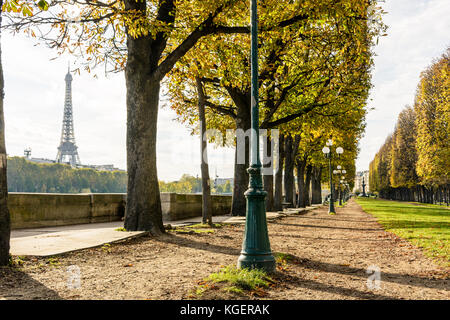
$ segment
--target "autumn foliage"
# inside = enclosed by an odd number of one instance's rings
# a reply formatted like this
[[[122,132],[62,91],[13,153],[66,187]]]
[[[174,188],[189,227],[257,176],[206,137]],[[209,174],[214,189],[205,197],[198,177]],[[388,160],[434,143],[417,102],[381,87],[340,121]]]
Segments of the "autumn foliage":
[[[420,78],[413,107],[406,107],[400,114],[393,134],[388,137],[370,164],[370,189],[379,192],[380,196],[390,199],[426,202],[444,202],[449,203],[450,191],[450,145],[449,140],[450,106],[450,82],[449,78],[450,68],[450,47],[446,52],[422,73]]]

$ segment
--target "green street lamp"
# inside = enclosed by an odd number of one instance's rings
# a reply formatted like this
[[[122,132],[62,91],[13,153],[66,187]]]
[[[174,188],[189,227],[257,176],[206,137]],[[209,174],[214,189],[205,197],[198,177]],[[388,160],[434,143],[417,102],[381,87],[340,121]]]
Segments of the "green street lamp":
[[[250,139],[251,151],[251,164],[247,171],[249,174],[249,188],[245,193],[247,202],[246,211],[246,219],[245,230],[241,254],[238,259],[237,268],[261,269],[272,273],[275,269],[275,260],[272,254],[268,235],[265,202],[266,193],[263,188],[261,170],[261,165],[259,153],[259,115],[258,98],[259,94],[258,81],[258,41],[257,28],[258,24],[257,19],[257,0],[251,0],[251,121],[251,135]]]
[[[330,193],[329,210],[329,214],[335,214],[334,200],[333,189],[333,182],[332,161],[332,155],[331,148],[333,144],[333,143],[332,139],[330,139],[326,142],[326,146],[322,149],[322,151],[324,155],[329,161],[329,169],[330,189]],[[343,148],[341,147],[337,147],[336,150],[337,155],[338,153],[338,158],[343,152]],[[338,166],[338,169],[340,169],[340,166]]]
[[[365,185],[364,175],[362,181],[363,195],[361,196],[366,197],[365,189],[366,183]]]
[[[343,199],[342,190],[342,186],[344,185],[345,181],[344,182],[345,178],[346,177],[342,176],[340,181],[339,184],[339,205],[342,206],[342,197]],[[341,170],[344,171],[346,170]]]

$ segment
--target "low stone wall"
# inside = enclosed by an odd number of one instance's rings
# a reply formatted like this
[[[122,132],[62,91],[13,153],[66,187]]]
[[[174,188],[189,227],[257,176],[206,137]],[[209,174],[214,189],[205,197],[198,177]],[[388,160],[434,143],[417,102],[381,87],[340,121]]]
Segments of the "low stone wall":
[[[202,214],[202,194],[188,194],[166,193],[161,193],[161,202],[163,215],[163,219],[166,220],[171,221],[184,219],[201,216]],[[217,195],[212,195],[212,211],[213,215],[225,215],[231,213],[231,206],[232,198],[231,196]]]
[[[63,194],[41,193],[9,193],[8,200],[8,205],[11,217],[12,229],[34,228],[78,224],[118,221],[124,216],[126,199],[126,194]],[[202,216],[202,196],[197,194],[161,193],[161,199],[163,219],[170,221]],[[213,215],[222,215],[230,213],[231,207],[231,196],[212,195]]]
[[[43,227],[65,225],[103,222],[118,221],[124,216],[125,200],[125,194],[62,194],[40,193],[9,193],[8,198],[8,207],[10,212],[12,229]]]

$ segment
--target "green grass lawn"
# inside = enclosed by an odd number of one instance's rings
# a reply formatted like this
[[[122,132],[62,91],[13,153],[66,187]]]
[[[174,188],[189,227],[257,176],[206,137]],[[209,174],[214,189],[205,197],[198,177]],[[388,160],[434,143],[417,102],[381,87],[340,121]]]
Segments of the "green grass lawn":
[[[356,200],[362,207],[364,211],[373,215],[377,220],[386,230],[412,242],[412,243],[425,249],[425,253],[439,263],[450,267],[450,211],[445,207],[425,205],[426,206],[409,203],[369,198],[357,198]]]

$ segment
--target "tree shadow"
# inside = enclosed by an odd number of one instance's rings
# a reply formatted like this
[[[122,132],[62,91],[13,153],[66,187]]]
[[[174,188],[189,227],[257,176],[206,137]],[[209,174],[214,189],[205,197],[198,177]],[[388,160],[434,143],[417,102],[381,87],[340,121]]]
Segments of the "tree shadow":
[[[369,241],[375,242],[391,241],[388,239],[382,239],[362,238],[340,238],[322,237],[324,238],[316,237],[302,236],[289,234],[285,234],[273,233],[274,232],[270,233],[270,237],[286,237],[302,239],[320,240],[343,241]]]
[[[196,241],[192,239],[183,237],[168,233],[163,237],[156,237],[152,239],[162,242],[167,243],[175,244],[180,246],[202,250],[211,252],[216,253],[220,253],[228,255],[239,256],[240,252],[241,252],[241,248],[222,246],[200,241]]]
[[[305,216],[291,215],[293,216],[288,216],[291,217],[295,218],[312,219],[326,221],[342,221],[349,222],[368,223],[376,223],[376,221],[374,220],[366,220],[368,221],[353,219],[345,219],[326,217],[322,217],[324,216],[319,217]]]
[[[360,231],[382,231],[385,229],[379,228],[354,228],[346,227],[326,226],[317,225],[299,224],[283,223],[277,222],[273,222],[274,224],[290,226],[302,227],[311,228],[318,228],[337,229],[345,230]]]
[[[297,287],[316,291],[320,291],[328,293],[333,293],[359,299],[378,300],[397,300],[398,298],[393,297],[375,293],[376,292],[371,292],[358,290],[354,288],[348,288],[322,283],[322,282],[305,279],[295,276],[290,275],[286,277],[286,279],[290,285]]]
[[[370,275],[366,273],[366,269],[353,267],[342,265],[303,258],[291,255],[292,259],[289,260],[288,263],[293,263],[304,268],[310,269],[322,272],[356,276],[366,279]],[[437,279],[429,278],[406,274],[385,272],[381,269],[381,282],[388,282],[418,287],[422,287],[434,289],[449,290],[450,286],[450,280],[446,279]]]
[[[62,300],[63,298],[54,290],[49,288],[40,282],[31,277],[29,274],[13,267],[0,267],[0,298],[8,300]]]

